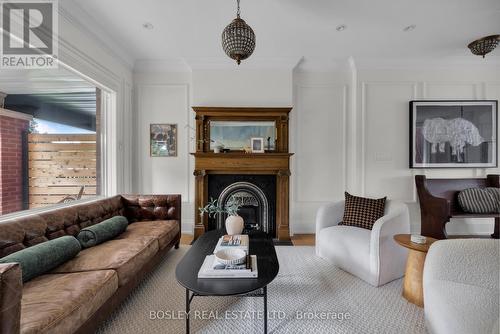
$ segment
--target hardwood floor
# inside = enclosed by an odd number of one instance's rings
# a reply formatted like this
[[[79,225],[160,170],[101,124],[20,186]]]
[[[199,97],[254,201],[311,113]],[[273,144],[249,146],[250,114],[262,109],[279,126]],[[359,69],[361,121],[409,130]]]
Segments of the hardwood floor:
[[[313,234],[297,234],[293,236],[292,235],[291,239],[294,246],[314,246],[315,244],[315,235]],[[183,234],[182,233],[181,240],[181,244],[186,245],[190,245],[193,239],[193,235]]]

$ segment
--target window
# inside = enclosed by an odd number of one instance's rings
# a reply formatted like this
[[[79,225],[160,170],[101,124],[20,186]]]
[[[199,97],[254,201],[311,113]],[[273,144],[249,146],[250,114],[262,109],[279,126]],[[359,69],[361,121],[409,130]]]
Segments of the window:
[[[101,152],[100,128],[101,100],[101,90],[65,70],[55,70],[58,76],[50,76],[52,86],[48,92],[43,83],[37,88],[37,81],[25,86],[29,89],[17,90],[15,85],[0,83],[0,108],[0,216],[26,210],[38,209],[95,197],[102,193]],[[54,89],[59,85],[61,89]]]

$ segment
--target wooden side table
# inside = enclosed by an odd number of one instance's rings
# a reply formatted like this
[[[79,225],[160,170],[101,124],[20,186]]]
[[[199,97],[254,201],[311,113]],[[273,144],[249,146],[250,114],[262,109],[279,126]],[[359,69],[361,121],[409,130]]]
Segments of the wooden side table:
[[[407,261],[402,293],[403,297],[409,301],[409,302],[421,307],[424,307],[423,292],[423,271],[425,259],[430,246],[438,239],[427,237],[427,240],[425,244],[418,244],[411,241],[411,234],[399,234],[394,236],[394,240],[400,245],[409,249],[408,257]]]

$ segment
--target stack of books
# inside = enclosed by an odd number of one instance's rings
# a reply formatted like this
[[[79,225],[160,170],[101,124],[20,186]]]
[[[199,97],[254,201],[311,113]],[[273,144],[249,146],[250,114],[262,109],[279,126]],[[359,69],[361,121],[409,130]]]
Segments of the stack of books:
[[[244,250],[247,254],[245,263],[236,265],[226,265],[219,262],[215,255],[208,255],[205,259],[198,273],[198,278],[258,278],[257,258],[256,255],[249,255],[249,242],[248,235],[238,235],[232,236],[226,235],[220,238],[214,251],[214,254],[218,251],[225,248],[238,248]]]
[[[249,240],[248,235],[234,235],[232,236],[228,235],[224,235],[224,236],[220,238],[213,252],[214,254],[218,251],[225,248],[236,248],[244,250],[248,255],[249,251]]]

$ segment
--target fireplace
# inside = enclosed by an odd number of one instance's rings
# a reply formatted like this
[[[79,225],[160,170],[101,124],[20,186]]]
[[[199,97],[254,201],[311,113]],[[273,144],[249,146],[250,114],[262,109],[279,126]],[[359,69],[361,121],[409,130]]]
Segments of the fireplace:
[[[245,225],[245,232],[256,230],[263,231],[271,237],[275,237],[276,219],[276,175],[227,175],[215,174],[208,177],[208,194],[209,198],[218,199],[219,203],[225,205],[229,199],[234,198],[238,200],[243,204],[238,213],[244,219]],[[227,215],[220,215],[215,218],[208,218],[208,230],[223,228]]]
[[[211,198],[218,199],[223,203],[233,196],[238,198],[245,203],[238,213],[244,218],[246,231],[260,230],[281,241],[290,241],[289,218],[289,199],[290,159],[293,154],[288,151],[289,112],[292,108],[250,108],[216,107],[192,107],[196,114],[196,152],[192,154],[194,158],[195,192],[195,219],[194,234],[195,240],[206,231],[222,228],[226,217],[214,218],[198,214],[198,208],[205,206]],[[267,138],[268,144],[265,153],[249,153],[244,146],[250,146],[250,138],[233,140],[234,133],[248,137]],[[221,135],[231,151],[224,153],[214,153],[210,143],[218,142]],[[246,122],[252,125],[237,132],[234,128]],[[228,128],[221,127],[224,122]],[[255,127],[256,122],[262,127]],[[251,132],[248,128],[255,128]],[[273,130],[269,125],[274,126]]]

